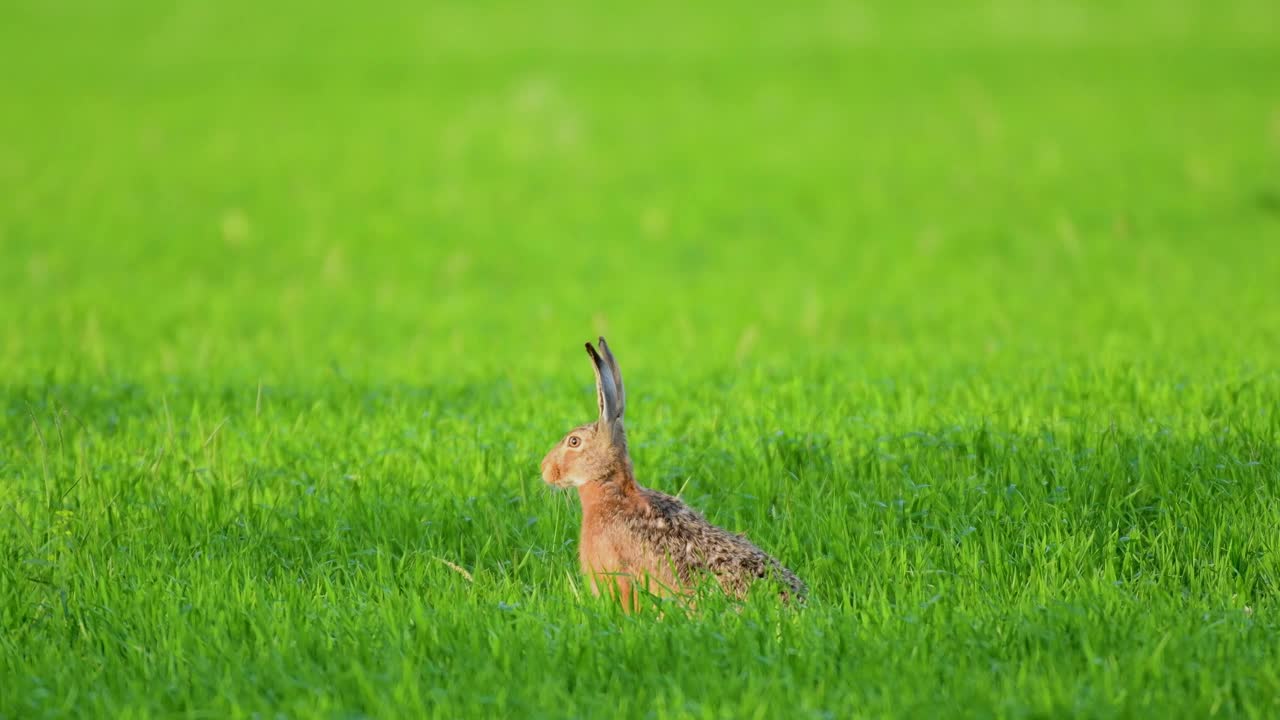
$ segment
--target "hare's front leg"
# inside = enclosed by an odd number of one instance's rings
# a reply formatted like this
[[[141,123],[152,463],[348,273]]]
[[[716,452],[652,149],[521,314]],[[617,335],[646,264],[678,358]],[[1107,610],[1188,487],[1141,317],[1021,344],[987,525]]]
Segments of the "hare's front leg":
[[[589,576],[592,591],[595,596],[606,594],[610,599],[620,603],[624,611],[628,614],[640,610],[639,596],[634,587],[633,578],[626,572],[591,572]]]

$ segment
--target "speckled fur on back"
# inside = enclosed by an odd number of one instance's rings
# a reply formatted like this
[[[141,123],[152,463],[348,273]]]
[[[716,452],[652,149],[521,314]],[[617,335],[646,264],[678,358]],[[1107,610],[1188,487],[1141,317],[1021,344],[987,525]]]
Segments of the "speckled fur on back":
[[[549,485],[578,488],[583,514],[579,551],[582,567],[597,594],[603,590],[618,597],[627,611],[640,608],[640,589],[659,596],[691,594],[706,578],[713,578],[727,594],[742,599],[754,582],[764,579],[777,583],[782,599],[804,601],[808,589],[796,575],[744,537],[717,527],[678,499],[636,484],[622,420],[626,402],[620,371],[603,337],[599,339],[599,353],[589,342],[586,346],[596,374],[600,418],[594,423],[577,427],[564,437],[542,460],[542,476]]]
[[[785,585],[784,597],[793,597],[802,601],[807,595],[807,587],[795,574],[741,535],[730,532],[712,524],[701,515],[678,499],[652,489],[640,488],[641,493],[647,501],[647,512],[629,514],[624,517],[628,528],[643,546],[653,547],[656,561],[672,565],[679,572],[681,583],[685,585],[696,583],[700,572],[710,572],[728,594],[742,598],[756,580],[770,578]]]

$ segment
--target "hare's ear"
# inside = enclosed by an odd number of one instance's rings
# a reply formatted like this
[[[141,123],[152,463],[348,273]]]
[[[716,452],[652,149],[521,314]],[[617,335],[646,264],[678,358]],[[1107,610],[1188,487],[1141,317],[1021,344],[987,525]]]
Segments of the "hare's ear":
[[[614,381],[614,373],[592,344],[588,342],[585,346],[588,353],[592,360],[596,379],[600,417],[600,425],[604,428],[611,428],[613,422],[619,418],[621,406],[617,387]]]
[[[621,419],[625,412],[625,392],[621,372],[616,360],[605,340],[601,335],[598,340],[599,349],[607,366],[611,370],[617,399],[616,418]]]

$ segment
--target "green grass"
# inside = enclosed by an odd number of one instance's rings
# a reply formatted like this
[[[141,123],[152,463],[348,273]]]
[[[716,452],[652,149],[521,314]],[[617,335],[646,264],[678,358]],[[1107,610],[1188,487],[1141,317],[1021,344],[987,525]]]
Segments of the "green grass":
[[[1273,2],[977,3],[951,9],[913,4],[654,5],[607,9],[591,3],[317,6],[299,3],[17,2],[0,7],[0,718],[79,717],[1278,717],[1280,706],[1280,11]],[[641,482],[682,497],[779,556],[811,584],[815,599],[800,613],[754,597],[740,614],[714,604],[698,617],[632,618],[586,596],[576,568],[577,499],[542,486],[536,463],[564,429],[593,416],[592,373],[580,343],[606,332],[627,377],[629,429]]]

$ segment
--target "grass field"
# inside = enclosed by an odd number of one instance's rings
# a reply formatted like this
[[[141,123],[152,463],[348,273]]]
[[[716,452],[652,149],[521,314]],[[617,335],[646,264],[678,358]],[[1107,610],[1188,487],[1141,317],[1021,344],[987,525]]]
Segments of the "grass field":
[[[833,4],[378,3],[345,9],[303,3],[8,1],[0,14],[0,717],[456,717],[819,718],[1280,717],[1280,6],[1272,2]],[[536,463],[566,428],[594,417],[591,368],[580,344],[606,333],[627,376],[629,430],[640,482],[675,494],[778,555],[812,585],[811,607],[794,613],[755,596],[740,614],[714,604],[699,616],[629,617],[585,594],[576,564],[577,498],[542,485]]]

